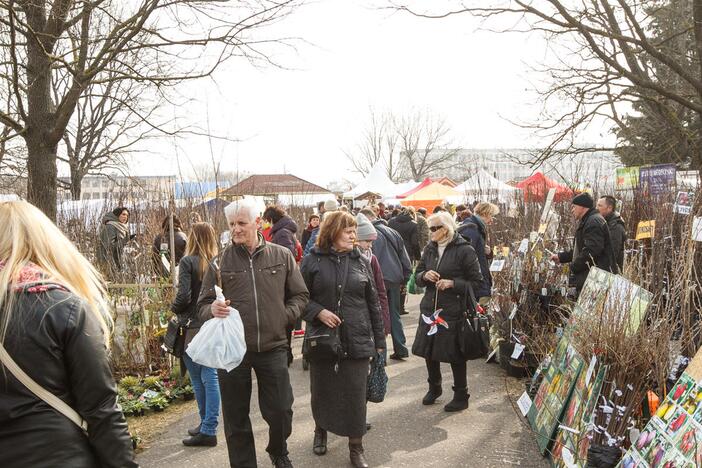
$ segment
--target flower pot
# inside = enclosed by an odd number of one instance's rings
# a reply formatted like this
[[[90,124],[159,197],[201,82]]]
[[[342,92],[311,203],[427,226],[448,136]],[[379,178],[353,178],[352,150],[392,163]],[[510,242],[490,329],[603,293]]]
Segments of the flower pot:
[[[622,452],[620,448],[594,444],[589,447],[587,454],[587,463],[586,468],[613,468],[617,466],[622,456]]]
[[[522,378],[527,376],[529,371],[528,367],[522,362],[511,359],[509,359],[508,362],[507,374],[512,377],[518,378]]]
[[[509,371],[510,363],[510,357],[514,349],[514,343],[506,342],[508,341],[500,342],[498,349],[498,357],[500,365],[505,371]]]
[[[194,394],[192,393],[185,393],[187,394],[183,394],[183,400],[186,401],[190,401],[194,399]]]

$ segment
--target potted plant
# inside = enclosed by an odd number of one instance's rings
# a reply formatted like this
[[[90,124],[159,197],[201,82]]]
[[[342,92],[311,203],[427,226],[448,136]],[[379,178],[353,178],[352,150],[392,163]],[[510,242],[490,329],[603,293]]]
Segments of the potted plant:
[[[182,396],[184,401],[189,401],[194,399],[194,391],[191,385],[189,384],[188,384],[182,387],[181,388]]]
[[[148,399],[148,406],[152,409],[157,412],[161,412],[167,407],[169,406],[169,402],[167,398],[161,394],[160,394]]]

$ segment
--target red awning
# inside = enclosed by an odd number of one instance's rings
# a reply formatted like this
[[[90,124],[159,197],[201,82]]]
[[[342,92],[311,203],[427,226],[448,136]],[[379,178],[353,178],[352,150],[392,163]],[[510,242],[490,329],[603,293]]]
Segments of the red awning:
[[[545,176],[541,172],[537,172],[519,183],[515,186],[523,190],[525,201],[532,201],[543,202],[550,188],[555,188],[556,192],[554,202],[569,201],[573,196],[573,191],[565,185],[559,183]]]
[[[396,198],[401,199],[413,194],[431,184],[432,182],[431,178],[425,178],[422,182],[412,189],[402,194],[396,196]]]

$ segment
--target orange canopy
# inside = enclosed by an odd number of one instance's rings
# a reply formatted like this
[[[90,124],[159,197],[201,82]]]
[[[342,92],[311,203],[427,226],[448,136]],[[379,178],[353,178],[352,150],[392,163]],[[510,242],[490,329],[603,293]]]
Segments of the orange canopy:
[[[435,182],[433,182],[401,200],[400,203],[404,206],[412,206],[416,208],[423,207],[429,211],[446,200],[452,203],[462,200],[463,194],[451,187]]]

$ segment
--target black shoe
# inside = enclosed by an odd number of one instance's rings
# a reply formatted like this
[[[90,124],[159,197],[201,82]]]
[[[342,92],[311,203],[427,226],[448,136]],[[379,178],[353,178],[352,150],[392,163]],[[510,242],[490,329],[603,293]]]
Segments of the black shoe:
[[[470,396],[467,392],[465,388],[458,389],[453,387],[454,392],[454,396],[451,402],[444,406],[444,410],[447,412],[456,412],[468,409],[469,405],[469,398]]]
[[[367,462],[364,455],[364,449],[362,444],[353,444],[349,443],[349,449],[350,459],[351,463],[354,468],[369,468],[370,465]]]
[[[190,436],[195,436],[199,434],[200,434],[201,426],[202,425],[198,425],[196,428],[188,429],[187,432]]]
[[[316,428],[314,433],[313,446],[313,452],[317,455],[321,456],[327,454],[327,431],[323,429]]]
[[[422,400],[422,405],[430,405],[434,404],[437,398],[442,395],[442,389],[441,384],[430,384],[428,392],[425,395]]]
[[[274,457],[276,458],[271,457],[272,459],[273,465],[277,468],[293,468],[293,464],[292,463],[287,455],[283,455],[283,456]]]
[[[366,430],[368,431],[372,429],[372,424],[368,422],[366,422]]]
[[[407,356],[409,355],[400,355],[396,353],[394,353],[390,355],[389,358],[393,360],[397,360],[401,361],[409,357]]]
[[[198,433],[197,435],[193,436],[182,441],[183,445],[188,446],[204,446],[213,447],[217,445],[217,437]]]
[[[405,310],[401,310],[399,313],[399,315],[408,315],[409,313],[409,312]]]

